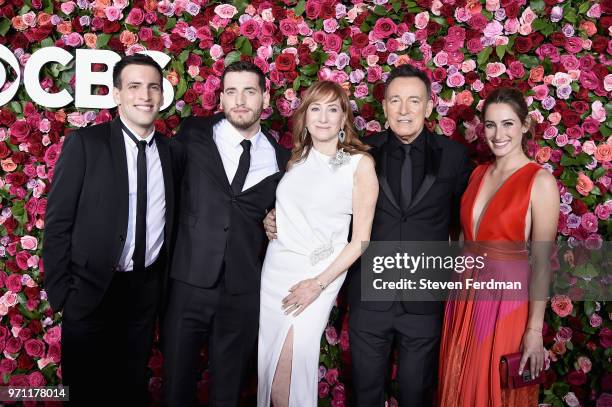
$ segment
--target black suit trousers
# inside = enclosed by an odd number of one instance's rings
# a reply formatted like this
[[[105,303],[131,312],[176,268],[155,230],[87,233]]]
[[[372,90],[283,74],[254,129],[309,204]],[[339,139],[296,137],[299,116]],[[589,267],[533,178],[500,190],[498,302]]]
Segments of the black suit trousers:
[[[394,341],[399,341],[399,349],[397,379],[399,386],[399,406],[404,407],[421,407],[432,406],[435,394],[442,315],[438,313],[434,314],[412,314],[405,311],[400,302],[395,302],[388,311],[376,311],[363,308],[357,305],[350,308],[349,333],[351,348],[353,382],[355,391],[355,406],[366,407],[382,407],[385,403],[384,397],[385,381],[388,376],[390,356]]]
[[[115,272],[110,285],[104,296],[100,305],[91,313],[81,318],[74,318],[71,312],[69,292],[63,313],[62,332],[62,374],[63,384],[69,386],[70,406],[117,405],[148,406],[147,364],[151,353],[155,323],[159,305],[164,262],[161,258],[142,272]]]
[[[254,353],[258,333],[259,313],[259,290],[241,294],[229,294],[226,289],[223,271],[220,279],[213,288],[201,288],[176,280],[171,280],[168,308],[164,320],[163,336],[164,372],[164,401],[167,406],[188,407],[194,403],[201,362],[200,351],[207,340],[209,344],[210,394],[209,406],[214,407],[237,407],[240,402],[240,392],[243,387],[249,362]]]

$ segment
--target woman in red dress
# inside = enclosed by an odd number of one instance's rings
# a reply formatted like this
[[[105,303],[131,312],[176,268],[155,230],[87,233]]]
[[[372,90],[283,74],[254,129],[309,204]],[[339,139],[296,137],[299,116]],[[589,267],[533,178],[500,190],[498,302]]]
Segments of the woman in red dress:
[[[438,398],[440,407],[538,406],[538,386],[530,386],[512,390],[502,389],[499,369],[501,356],[522,351],[521,370],[527,363],[533,376],[540,375],[544,364],[544,352],[542,332],[546,301],[542,297],[530,298],[526,293],[535,269],[544,270],[548,263],[547,253],[534,259],[530,267],[525,242],[555,242],[559,210],[559,195],[556,181],[550,172],[528,159],[522,148],[524,135],[529,131],[530,123],[527,106],[522,94],[516,89],[497,89],[486,99],[483,108],[485,139],[495,157],[491,163],[479,166],[474,170],[461,202],[461,224],[465,243],[489,248],[489,262],[501,265],[488,271],[495,277],[502,275],[524,281],[526,287],[520,296],[507,290],[483,293],[468,290],[461,293],[463,298],[447,301],[441,343]],[[503,245],[523,248],[509,253],[500,249]]]

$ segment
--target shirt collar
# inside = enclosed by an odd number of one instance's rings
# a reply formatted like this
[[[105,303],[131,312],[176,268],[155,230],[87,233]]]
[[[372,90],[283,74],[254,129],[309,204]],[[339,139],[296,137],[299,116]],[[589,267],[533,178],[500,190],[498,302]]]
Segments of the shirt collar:
[[[425,136],[426,138],[425,132],[425,128],[421,132],[410,144],[412,148],[418,151],[425,152],[425,142],[426,144]],[[395,151],[395,150],[400,148],[403,143],[399,139],[393,132],[390,128],[389,131],[389,136],[388,141],[390,148],[391,146],[391,151]]]
[[[240,144],[245,139],[241,133],[226,119],[223,119],[221,123],[221,128],[223,136],[228,143],[233,147],[241,147]],[[261,141],[264,136],[260,127],[258,131],[254,136],[249,139],[252,144],[251,150],[256,151]]]
[[[129,129],[138,139],[139,141],[141,140],[145,140],[147,143],[147,145],[151,145],[151,141],[153,138],[155,134],[155,128],[153,128],[149,135],[144,139],[141,138],[137,136],[137,133],[129,126],[122,120],[121,121],[125,127]],[[130,137],[124,134],[124,136],[125,136]],[[126,133],[124,132],[122,131],[122,133]],[[133,142],[130,144],[134,144]]]

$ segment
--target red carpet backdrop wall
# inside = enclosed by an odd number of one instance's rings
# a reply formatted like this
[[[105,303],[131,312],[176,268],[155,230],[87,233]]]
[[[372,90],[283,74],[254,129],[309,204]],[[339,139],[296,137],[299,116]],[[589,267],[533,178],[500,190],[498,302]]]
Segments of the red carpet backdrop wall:
[[[122,55],[157,49],[173,58],[163,71],[174,89],[174,100],[156,123],[157,129],[171,137],[185,116],[212,114],[218,106],[219,78],[226,63],[241,59],[253,60],[269,77],[274,106],[264,113],[265,121],[283,145],[290,146],[291,114],[299,104],[301,91],[319,78],[340,82],[350,95],[356,115],[355,124],[365,137],[385,127],[381,103],[385,75],[392,66],[409,62],[432,71],[435,107],[430,124],[436,131],[469,146],[476,162],[489,159],[478,114],[482,100],[495,86],[514,86],[524,91],[536,122],[534,139],[527,144],[530,156],[555,174],[562,199],[559,238],[596,247],[612,239],[611,201],[612,118],[609,97],[612,90],[611,49],[612,1],[564,0],[409,0],[341,1],[329,0],[239,1],[227,4],[204,0],[75,0],[0,0],[0,43],[13,54],[22,70],[32,53],[43,47],[56,46],[73,53],[78,49],[107,49]],[[111,120],[114,110],[75,108],[73,104],[49,110],[34,103],[22,85],[14,98],[0,108],[0,368],[2,383],[38,386],[60,383],[60,315],[52,312],[41,287],[46,197],[64,136],[72,129]],[[553,298],[546,317],[545,346],[549,351],[550,365],[541,401],[554,406],[611,406],[612,304],[592,301],[572,302],[569,297],[559,296]],[[319,392],[321,406],[350,406],[350,366],[345,304],[340,300],[322,340]],[[54,62],[44,65],[39,78],[46,92],[75,91],[74,59],[65,66]],[[157,350],[151,361],[151,392],[159,397],[161,357]],[[0,84],[5,91],[17,76],[5,61],[6,75],[0,70]],[[200,400],[207,399],[205,372],[200,387]],[[578,292],[583,276],[568,279]],[[388,391],[391,405],[396,387],[393,383]],[[91,369],[101,362],[91,355]],[[93,71],[106,69],[95,65]]]

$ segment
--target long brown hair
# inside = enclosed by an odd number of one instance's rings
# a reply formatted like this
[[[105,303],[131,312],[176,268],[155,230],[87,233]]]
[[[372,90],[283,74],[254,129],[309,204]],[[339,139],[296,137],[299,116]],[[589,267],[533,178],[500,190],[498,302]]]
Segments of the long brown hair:
[[[291,157],[287,165],[288,170],[294,164],[306,158],[313,144],[311,136],[306,130],[306,116],[309,106],[313,103],[320,101],[327,101],[338,100],[345,117],[343,129],[345,133],[345,140],[341,143],[338,139],[338,149],[342,148],[348,153],[353,154],[364,153],[368,151],[370,147],[361,142],[354,124],[354,119],[348,97],[346,91],[337,83],[330,81],[319,81],[312,84],[304,94],[303,100],[298,108],[293,114],[293,128],[292,137],[294,146],[292,150]]]

